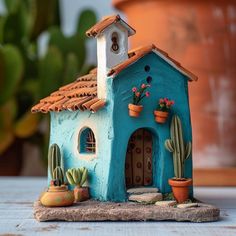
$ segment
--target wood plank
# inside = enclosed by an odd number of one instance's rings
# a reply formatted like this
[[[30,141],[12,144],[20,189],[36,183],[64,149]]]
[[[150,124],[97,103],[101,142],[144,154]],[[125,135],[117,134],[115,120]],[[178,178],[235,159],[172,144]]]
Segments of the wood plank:
[[[134,186],[142,186],[143,184],[143,129],[138,129],[131,138],[135,140],[133,141],[135,145],[133,149],[132,150],[132,154],[133,172],[133,182]]]
[[[146,130],[144,130],[143,141],[143,155],[144,175],[144,186],[147,186],[152,185],[153,179],[152,181],[153,176],[152,169],[152,161],[153,163],[152,154],[153,156],[152,147],[152,137],[151,133]]]
[[[234,168],[208,168],[194,169],[193,172],[193,180],[194,186],[236,186],[236,167]]]
[[[126,155],[125,170],[126,186],[126,187],[130,188],[129,187],[133,186],[133,177],[132,168],[133,170],[132,165],[132,144],[133,144],[130,138],[128,145]]]

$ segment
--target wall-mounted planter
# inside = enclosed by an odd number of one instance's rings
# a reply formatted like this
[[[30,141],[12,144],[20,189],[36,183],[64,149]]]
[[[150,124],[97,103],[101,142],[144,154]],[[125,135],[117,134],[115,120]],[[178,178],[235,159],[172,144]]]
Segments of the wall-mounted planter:
[[[74,195],[72,191],[69,191],[67,186],[63,185],[61,186],[50,186],[48,190],[41,195],[40,200],[41,204],[48,207],[56,207],[69,206],[73,204],[74,202]]]
[[[89,198],[89,188],[87,187],[80,187],[76,186],[74,189],[74,192],[75,202],[79,202],[88,200]]]
[[[155,120],[157,123],[161,123],[161,124],[165,123],[168,117],[169,113],[167,112],[166,112],[155,110],[154,112]]]
[[[129,115],[132,117],[139,117],[142,110],[143,110],[143,106],[142,105],[138,105],[130,104],[128,106],[129,111]]]

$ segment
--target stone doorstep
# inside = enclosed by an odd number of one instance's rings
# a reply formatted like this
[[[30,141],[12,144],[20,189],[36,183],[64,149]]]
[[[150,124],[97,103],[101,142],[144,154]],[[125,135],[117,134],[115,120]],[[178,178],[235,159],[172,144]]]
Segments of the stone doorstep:
[[[178,221],[205,222],[216,221],[219,219],[220,211],[219,209],[211,205],[199,203],[199,207],[193,208],[183,208],[183,209],[172,207],[161,207],[154,205],[149,205],[131,202],[114,203],[112,202],[102,202],[91,200],[89,200],[84,202],[78,203],[70,207],[57,207],[51,208],[42,206],[40,202],[36,201],[34,204],[34,214],[35,218],[39,221],[76,221],[80,222],[85,221],[150,221],[148,220],[154,221],[173,220]]]
[[[164,198],[163,197],[162,193],[144,193],[142,194],[133,194],[128,197],[129,202],[130,201],[134,201],[137,202],[151,204],[149,203],[154,203],[158,201],[160,201]]]
[[[181,204],[178,204],[177,207],[180,208],[184,209],[187,208],[192,208],[200,206],[199,205],[199,203],[185,203]]]
[[[159,189],[154,187],[136,187],[138,188],[133,188],[127,189],[127,193],[130,194],[135,194],[150,193],[155,193],[159,192]]]
[[[161,207],[172,207],[176,205],[178,203],[174,200],[165,200],[167,201],[163,200],[165,201],[158,201],[154,204]]]

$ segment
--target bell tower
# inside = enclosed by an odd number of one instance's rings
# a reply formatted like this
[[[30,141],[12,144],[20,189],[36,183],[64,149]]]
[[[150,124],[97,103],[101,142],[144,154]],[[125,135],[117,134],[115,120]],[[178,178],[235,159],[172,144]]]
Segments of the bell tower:
[[[135,30],[124,21],[120,18],[119,14],[114,16],[104,17],[101,21],[96,24],[86,32],[87,36],[91,37],[95,37],[97,40],[97,86],[98,98],[105,99],[107,94],[106,91],[106,84],[107,74],[110,69],[124,61],[128,58],[128,37],[135,34]]]

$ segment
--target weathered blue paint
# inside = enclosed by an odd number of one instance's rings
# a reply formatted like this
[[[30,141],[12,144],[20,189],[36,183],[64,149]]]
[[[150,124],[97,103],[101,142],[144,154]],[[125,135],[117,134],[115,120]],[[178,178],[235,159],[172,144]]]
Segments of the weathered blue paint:
[[[126,201],[125,170],[125,163],[127,144],[132,133],[139,128],[146,128],[153,134],[153,172],[154,186],[158,187],[162,193],[170,192],[170,187],[168,184],[168,179],[174,176],[173,169],[172,155],[164,148],[164,141],[170,137],[170,122],[172,114],[177,114],[181,119],[184,132],[184,137],[186,141],[191,141],[192,137],[188,93],[188,81],[186,77],[154,53],[151,52],[125,69],[114,78],[107,78],[108,93],[107,106],[103,109],[94,114],[87,111],[83,112],[80,111],[74,112],[65,111],[58,113],[51,112],[51,134],[50,143],[57,143],[63,152],[65,168],[78,167],[84,166],[88,168],[90,173],[89,182],[92,197],[105,201]],[[145,83],[148,76],[152,77],[151,87],[149,89],[151,96],[144,99],[142,103],[144,108],[139,118],[133,118],[128,115],[128,103],[130,103],[132,94],[131,89]],[[86,156],[86,154],[79,154],[77,150],[79,131],[86,126],[91,128],[94,132],[96,140],[96,155],[92,157]],[[168,121],[164,124],[157,124],[154,119],[153,111],[155,110],[158,100],[162,97],[167,97],[174,100],[175,104],[172,110]],[[185,177],[192,177],[192,157],[186,161],[185,172]],[[145,65],[150,65],[150,71],[146,72],[144,69]]]

